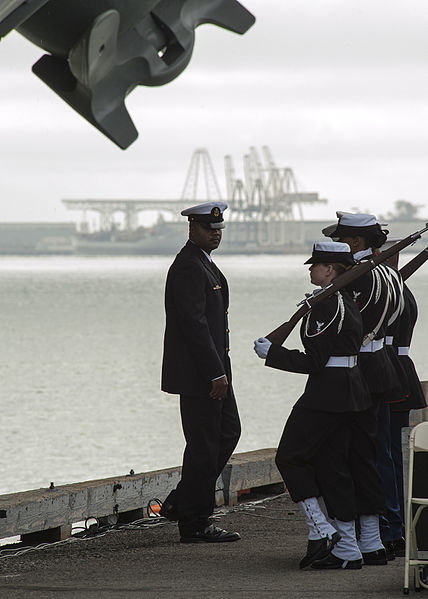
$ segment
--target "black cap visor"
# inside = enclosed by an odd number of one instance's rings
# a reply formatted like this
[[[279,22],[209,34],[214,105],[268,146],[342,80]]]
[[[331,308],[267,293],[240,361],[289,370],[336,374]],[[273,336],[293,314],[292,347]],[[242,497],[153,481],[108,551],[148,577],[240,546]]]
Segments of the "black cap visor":
[[[306,261],[305,260],[304,264],[321,264],[319,263],[331,264],[338,263],[346,265],[352,265],[355,263],[351,252],[330,252],[314,250],[311,257]]]
[[[377,235],[381,232],[381,228],[379,224],[377,224],[359,227],[343,225],[339,223],[334,231],[329,231],[327,235],[332,238],[337,238],[342,239],[348,237],[357,237],[357,236],[370,238]],[[322,231],[323,231],[330,228],[328,227]]]

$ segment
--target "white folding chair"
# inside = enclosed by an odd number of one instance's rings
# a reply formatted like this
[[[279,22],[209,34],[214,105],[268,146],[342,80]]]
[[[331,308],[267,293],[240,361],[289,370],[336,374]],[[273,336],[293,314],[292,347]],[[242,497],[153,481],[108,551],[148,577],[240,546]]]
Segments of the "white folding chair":
[[[406,517],[406,535],[405,568],[403,594],[409,594],[409,582],[410,566],[414,567],[414,576],[415,590],[420,591],[421,587],[428,588],[428,584],[421,579],[420,566],[428,566],[428,559],[418,559],[418,551],[416,533],[416,526],[419,519],[424,508],[428,507],[428,497],[425,498],[413,497],[414,459],[415,452],[428,452],[428,422],[422,422],[414,427],[411,432],[409,440],[409,466]],[[413,517],[413,510],[414,506],[416,510]]]

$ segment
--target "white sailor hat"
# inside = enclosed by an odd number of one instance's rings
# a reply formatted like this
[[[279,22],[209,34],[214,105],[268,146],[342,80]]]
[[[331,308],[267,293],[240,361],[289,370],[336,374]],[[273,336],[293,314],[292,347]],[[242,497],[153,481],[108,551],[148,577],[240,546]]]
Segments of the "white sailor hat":
[[[221,229],[225,227],[223,216],[223,212],[227,209],[228,205],[224,202],[219,201],[215,202],[208,202],[191,207],[182,211],[180,215],[187,216],[189,221],[199,222],[201,224],[206,228],[211,229]]]
[[[322,263],[327,264],[340,263],[346,265],[353,265],[354,261],[350,247],[347,243],[336,242],[318,241],[313,246],[312,256],[303,264],[317,264]]]
[[[361,213],[356,214],[338,211],[336,213],[338,217],[338,223],[327,227],[322,230],[324,235],[333,239],[338,239],[346,237],[352,237],[359,236],[369,238],[374,247],[380,247],[386,240],[388,230],[383,230],[380,223],[378,223],[375,216],[371,214]]]

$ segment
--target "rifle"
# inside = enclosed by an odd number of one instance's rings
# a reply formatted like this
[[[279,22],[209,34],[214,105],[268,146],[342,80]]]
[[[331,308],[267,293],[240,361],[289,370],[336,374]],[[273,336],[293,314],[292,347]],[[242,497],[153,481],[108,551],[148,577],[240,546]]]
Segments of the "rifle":
[[[368,260],[358,263],[342,274],[334,278],[333,281],[323,288],[316,290],[311,294],[307,294],[306,298],[297,304],[299,308],[291,317],[290,319],[265,336],[268,340],[275,344],[282,345],[293,329],[299,320],[317,304],[360,277],[374,269],[375,267],[406,247],[414,243],[422,234],[428,230],[428,222],[426,226],[421,230],[406,237],[378,255],[374,256]]]
[[[428,247],[423,250],[416,256],[410,261],[402,267],[399,271],[404,281],[406,280],[419,268],[428,260]]]

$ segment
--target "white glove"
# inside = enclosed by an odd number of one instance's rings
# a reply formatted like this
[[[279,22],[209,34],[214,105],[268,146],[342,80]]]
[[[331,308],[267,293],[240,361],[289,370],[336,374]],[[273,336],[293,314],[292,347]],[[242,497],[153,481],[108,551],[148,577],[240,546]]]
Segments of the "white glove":
[[[254,350],[258,356],[262,359],[266,359],[269,349],[272,344],[269,340],[263,337],[261,337],[254,341]]]

